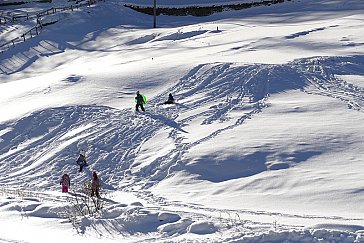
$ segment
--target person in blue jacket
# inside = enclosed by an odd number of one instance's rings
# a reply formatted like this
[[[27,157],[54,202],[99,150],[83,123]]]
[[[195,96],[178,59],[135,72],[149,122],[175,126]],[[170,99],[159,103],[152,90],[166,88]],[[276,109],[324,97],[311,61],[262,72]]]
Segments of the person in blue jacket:
[[[82,172],[83,171],[83,167],[87,166],[86,158],[85,156],[85,152],[86,151],[82,150],[81,149],[79,157],[76,162],[77,162],[77,163],[80,167],[79,172]]]

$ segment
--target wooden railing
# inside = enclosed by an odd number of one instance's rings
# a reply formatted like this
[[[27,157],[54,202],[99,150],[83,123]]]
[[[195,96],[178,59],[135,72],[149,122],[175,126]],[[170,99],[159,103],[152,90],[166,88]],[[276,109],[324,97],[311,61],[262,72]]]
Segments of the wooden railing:
[[[81,7],[88,6],[90,6],[95,3],[95,0],[89,0],[86,2],[68,6],[64,7],[51,8],[40,12],[38,12],[35,14],[17,15],[13,15],[12,20],[13,22],[21,18],[32,19],[36,18],[37,20],[37,25],[32,28],[21,35],[1,45],[0,46],[0,53],[4,52],[9,49],[16,46],[16,44],[24,42],[28,39],[30,39],[40,34],[40,30],[43,28],[44,24],[42,24],[41,17],[54,14],[58,12],[67,11],[72,11]]]
[[[19,43],[24,42],[28,39],[32,38],[35,36],[39,35],[40,31],[41,28],[42,30],[42,26],[41,24],[37,24],[37,25],[24,33],[20,36],[13,39],[1,45],[0,46],[0,52],[3,52],[11,48],[11,47],[15,47],[15,45]]]

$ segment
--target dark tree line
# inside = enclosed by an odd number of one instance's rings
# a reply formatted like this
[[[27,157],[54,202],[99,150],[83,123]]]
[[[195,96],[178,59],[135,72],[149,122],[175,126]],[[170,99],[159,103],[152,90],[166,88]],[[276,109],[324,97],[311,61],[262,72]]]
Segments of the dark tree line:
[[[199,6],[184,7],[178,8],[179,7],[163,8],[157,8],[156,13],[157,15],[178,16],[186,16],[190,15],[195,16],[207,16],[212,14],[229,10],[238,10],[250,8],[252,7],[265,5],[269,6],[273,4],[282,3],[285,1],[291,1],[289,0],[264,0],[259,2],[247,3],[236,4],[216,5],[199,7]],[[138,6],[132,5],[124,5],[136,11],[150,15],[153,15],[153,7]]]

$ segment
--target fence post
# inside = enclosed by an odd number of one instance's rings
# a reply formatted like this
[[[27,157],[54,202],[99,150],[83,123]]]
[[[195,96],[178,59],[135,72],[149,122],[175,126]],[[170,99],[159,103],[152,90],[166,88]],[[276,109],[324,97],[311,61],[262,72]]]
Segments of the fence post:
[[[157,12],[156,5],[156,0],[154,0],[153,11],[153,28],[156,28],[156,16]]]

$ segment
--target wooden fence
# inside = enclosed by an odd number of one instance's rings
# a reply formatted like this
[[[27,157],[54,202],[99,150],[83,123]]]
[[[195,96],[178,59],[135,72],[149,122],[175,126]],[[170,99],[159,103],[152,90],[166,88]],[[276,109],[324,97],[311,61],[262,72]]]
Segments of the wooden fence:
[[[15,47],[16,44],[24,42],[28,39],[30,39],[40,34],[40,31],[43,27],[44,26],[41,21],[41,17],[54,14],[58,12],[68,11],[72,11],[81,7],[88,6],[90,6],[95,3],[95,0],[89,0],[86,2],[68,6],[64,7],[52,8],[33,14],[19,15],[13,15],[12,20],[13,22],[19,19],[25,18],[26,19],[32,19],[36,18],[37,20],[37,25],[32,28],[21,35],[1,45],[0,46],[0,53],[4,52],[9,49],[13,47]],[[2,21],[6,21],[5,17]]]
[[[19,43],[24,42],[28,39],[32,38],[35,36],[39,35],[40,31],[41,28],[42,30],[42,26],[41,24],[37,24],[37,25],[24,33],[20,36],[13,39],[9,41],[4,44],[0,45],[0,52],[3,52],[7,50],[12,47],[16,47],[14,46]]]
[[[96,1],[89,0],[84,3],[77,4],[63,7],[53,7],[49,9],[44,10],[36,13],[18,14],[14,14],[12,17],[12,22],[14,22],[19,19],[27,19],[25,20],[39,18],[45,16],[57,13],[58,12],[66,11],[70,10],[72,11],[75,9],[77,9],[84,6],[90,6]]]

